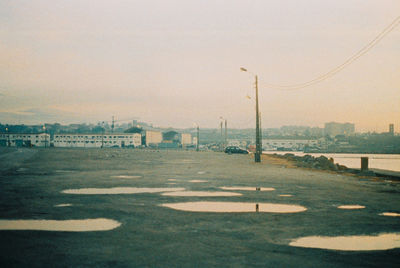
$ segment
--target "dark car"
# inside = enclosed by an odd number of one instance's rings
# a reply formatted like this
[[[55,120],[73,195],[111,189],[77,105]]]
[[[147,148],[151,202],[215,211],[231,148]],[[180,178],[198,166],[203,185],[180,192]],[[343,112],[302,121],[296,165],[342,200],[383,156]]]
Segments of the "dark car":
[[[249,152],[247,150],[239,148],[238,146],[229,146],[225,148],[225,153],[234,154],[232,153],[241,154],[248,154]]]

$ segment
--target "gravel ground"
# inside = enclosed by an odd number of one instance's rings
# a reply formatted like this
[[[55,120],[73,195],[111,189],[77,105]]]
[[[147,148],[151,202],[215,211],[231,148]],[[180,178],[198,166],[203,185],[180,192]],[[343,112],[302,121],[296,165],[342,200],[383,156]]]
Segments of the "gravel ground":
[[[0,148],[0,220],[34,219],[59,220],[72,220],[106,218],[121,222],[119,227],[109,231],[75,232],[12,230],[0,230],[0,267],[42,267],[46,266],[151,267],[400,267],[400,248],[377,251],[347,251],[294,247],[288,244],[294,239],[306,236],[330,236],[375,235],[383,233],[400,233],[400,217],[386,217],[378,214],[385,212],[400,212],[400,194],[399,184],[388,181],[354,177],[341,174],[286,167],[283,162],[266,161],[257,165],[249,155],[229,155],[221,153],[180,151],[157,151],[126,149],[74,149],[52,148],[32,149]],[[220,213],[179,211],[160,205],[167,203],[195,202],[198,201],[218,201],[287,204],[299,205],[308,208],[303,212],[283,214],[277,213]],[[220,191],[223,186],[275,188],[275,191],[236,191],[243,196],[199,197],[162,195],[162,193],[145,193],[109,195],[82,195],[61,193],[68,189],[126,187],[149,188],[184,188],[189,191]],[[363,205],[365,209],[351,210],[337,209],[338,205]],[[197,183],[192,180],[207,181]],[[58,204],[71,204],[64,207]]]

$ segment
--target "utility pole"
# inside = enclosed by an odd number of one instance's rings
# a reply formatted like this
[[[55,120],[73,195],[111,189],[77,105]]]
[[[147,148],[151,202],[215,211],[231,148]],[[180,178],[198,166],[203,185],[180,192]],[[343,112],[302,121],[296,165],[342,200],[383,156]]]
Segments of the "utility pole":
[[[47,141],[46,128],[44,124],[43,128],[45,136],[45,142],[44,146],[46,149],[47,145]]]
[[[225,119],[225,148],[227,145],[227,119]]]
[[[259,133],[260,139],[260,149],[261,155],[263,150],[262,148],[263,148],[262,144],[263,146],[262,139],[263,139],[262,136],[262,121],[261,112],[259,113],[260,127],[260,135]]]
[[[111,129],[112,127],[111,132],[112,134],[114,130],[114,124],[115,120],[114,122],[114,116],[112,116],[112,122]]]
[[[255,162],[261,162],[261,154],[262,152],[260,138],[261,138],[260,119],[259,107],[258,100],[258,77],[259,76],[255,75],[255,81],[256,101],[256,145],[255,158]],[[248,72],[249,71],[245,68],[241,67],[240,70],[244,72]]]
[[[8,141],[7,139],[8,147],[12,146],[11,145],[10,138],[10,134],[8,128],[6,128],[6,131],[8,135]]]
[[[199,126],[197,126],[197,138],[196,147],[196,151],[199,151]]]
[[[223,149],[223,121],[221,121],[220,124],[221,138],[221,147],[220,145],[221,148],[221,152]]]
[[[255,78],[255,82],[256,98],[256,147],[255,158],[255,162],[261,162],[261,155],[260,136],[260,128],[259,113],[258,94],[258,77],[256,74]]]
[[[104,144],[104,120],[102,123],[102,134],[101,138],[102,142],[101,148],[103,148]]]

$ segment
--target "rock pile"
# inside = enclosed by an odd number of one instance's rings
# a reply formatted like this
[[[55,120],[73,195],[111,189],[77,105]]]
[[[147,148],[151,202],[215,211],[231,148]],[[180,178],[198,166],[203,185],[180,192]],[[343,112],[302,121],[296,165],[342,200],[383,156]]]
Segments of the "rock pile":
[[[324,156],[314,157],[310,155],[298,156],[293,155],[295,154],[288,153],[284,155],[280,155],[274,154],[274,156],[281,158],[283,158],[291,161],[298,167],[310,168],[322,170],[343,171],[347,171],[348,169],[346,166],[335,164],[332,158],[330,159]]]

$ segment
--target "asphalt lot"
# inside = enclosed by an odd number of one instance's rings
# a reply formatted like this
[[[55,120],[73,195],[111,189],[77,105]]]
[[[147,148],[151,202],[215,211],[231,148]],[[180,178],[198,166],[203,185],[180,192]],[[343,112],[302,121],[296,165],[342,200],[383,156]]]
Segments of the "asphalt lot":
[[[229,155],[221,153],[178,151],[151,151],[128,149],[68,149],[58,148],[36,149],[20,149],[0,148],[0,219],[37,219],[60,220],[108,218],[122,223],[118,228],[108,231],[76,232],[0,230],[0,267],[45,267],[63,266],[133,267],[366,267],[400,267],[400,249],[373,251],[342,251],[288,246],[292,239],[307,236],[335,236],[368,235],[400,232],[400,218],[378,215],[384,212],[400,212],[400,184],[387,181],[353,177],[340,174],[291,168],[265,162],[257,165],[249,155]],[[215,201],[291,204],[307,207],[305,212],[283,214],[277,213],[220,213],[179,211],[160,205],[180,202]],[[243,196],[201,197],[163,195],[159,193],[84,195],[61,193],[68,189],[124,187],[153,188],[184,188],[189,191],[223,191],[218,187],[274,187],[275,191],[233,191]],[[337,205],[363,205],[366,209],[350,210],[340,210]],[[60,204],[72,204],[69,206],[55,206]]]

